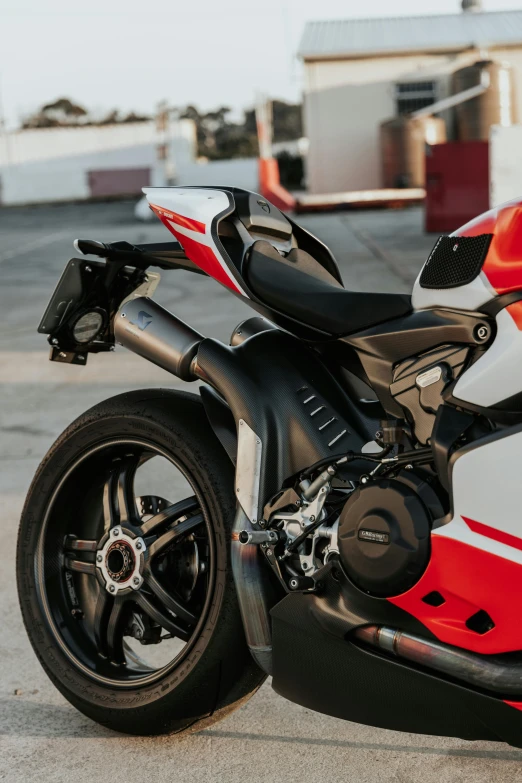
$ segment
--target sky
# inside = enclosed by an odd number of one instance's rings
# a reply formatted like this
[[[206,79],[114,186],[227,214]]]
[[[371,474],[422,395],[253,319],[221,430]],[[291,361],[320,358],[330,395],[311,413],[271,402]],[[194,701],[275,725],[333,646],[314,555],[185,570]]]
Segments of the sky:
[[[274,98],[300,100],[303,71],[295,56],[304,26],[307,20],[449,13],[459,10],[460,0],[302,0],[87,0],[0,0],[0,111],[8,128],[17,126],[21,118],[49,101],[65,96],[100,114],[113,108],[153,113],[159,101],[164,100],[177,107],[191,103],[205,110],[228,104],[237,116],[242,108],[253,105],[257,93],[262,92]],[[522,0],[482,0],[486,11],[522,9]]]

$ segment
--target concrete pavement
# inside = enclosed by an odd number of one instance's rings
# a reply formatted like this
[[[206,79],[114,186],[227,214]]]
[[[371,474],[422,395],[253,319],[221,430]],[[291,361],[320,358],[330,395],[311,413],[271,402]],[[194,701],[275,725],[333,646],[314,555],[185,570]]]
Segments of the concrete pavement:
[[[522,751],[499,744],[401,734],[353,724],[315,714],[275,696],[267,683],[248,704],[219,724],[184,739],[124,737],[105,730],[75,711],[51,685],[32,652],[21,623],[15,588],[14,557],[17,524],[23,500],[34,471],[50,444],[71,420],[98,401],[131,388],[180,385],[173,377],[120,349],[115,354],[90,357],[87,368],[49,364],[45,337],[36,334],[36,326],[64,265],[73,254],[72,241],[75,237],[141,242],[166,240],[166,231],[159,223],[140,225],[133,220],[131,203],[116,204],[0,210],[0,309],[3,326],[0,335],[0,502],[3,534],[0,547],[0,779],[14,783],[33,781],[58,783],[104,781],[177,781],[181,783],[266,781],[281,783],[314,780],[372,783],[395,781],[402,783],[482,783],[488,781],[522,781]],[[359,290],[408,291],[435,238],[422,235],[420,209],[401,212],[340,213],[307,217],[301,221],[330,245],[340,263],[346,285]],[[210,280],[187,273],[164,273],[156,299],[206,334],[226,339],[236,324],[252,312]]]

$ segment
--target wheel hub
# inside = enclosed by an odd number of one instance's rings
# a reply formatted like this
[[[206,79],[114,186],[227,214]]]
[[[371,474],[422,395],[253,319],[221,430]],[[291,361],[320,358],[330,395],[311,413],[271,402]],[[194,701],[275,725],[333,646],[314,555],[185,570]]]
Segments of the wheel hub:
[[[106,558],[106,565],[109,575],[113,581],[121,583],[127,581],[129,577],[134,569],[134,558],[132,549],[123,541],[113,543],[108,552]]]
[[[111,529],[110,533],[103,545],[97,552],[96,564],[105,587],[112,595],[122,591],[131,589],[138,590],[143,582],[142,574],[146,547],[142,538],[132,536],[119,526]]]

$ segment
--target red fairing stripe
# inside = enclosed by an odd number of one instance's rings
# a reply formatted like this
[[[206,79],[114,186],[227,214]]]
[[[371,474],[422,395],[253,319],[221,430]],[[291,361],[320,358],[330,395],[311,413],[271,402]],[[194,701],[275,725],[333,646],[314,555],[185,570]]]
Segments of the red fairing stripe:
[[[522,550],[522,539],[510,534],[463,516],[462,518],[469,528],[474,532],[511,547]]]
[[[181,215],[151,203],[151,208],[167,227],[164,218],[173,222],[184,228],[186,228],[199,233],[205,234],[206,230],[205,224],[193,219]]]
[[[509,701],[505,701],[505,704],[514,708],[518,710],[522,711],[522,703],[518,702]]]
[[[393,604],[401,608],[418,619],[442,642],[483,654],[503,653],[522,649],[522,624],[517,621],[513,613],[522,603],[522,565],[448,537],[434,534],[432,538],[432,549],[431,558],[426,570],[417,584],[404,594],[388,599]],[[496,626],[482,635],[467,628],[466,621],[479,610],[486,611]],[[433,607],[421,600],[432,591],[438,591],[446,601],[440,607]]]
[[[206,272],[210,276],[227,287],[239,293],[239,290],[224,270],[214,252],[210,247],[201,244],[183,235],[175,233],[189,259]]]
[[[242,293],[225,271],[219,261],[213,250],[208,246],[196,241],[177,231],[170,220],[161,214],[157,214],[159,218],[180,243],[189,259],[211,277],[237,293]]]

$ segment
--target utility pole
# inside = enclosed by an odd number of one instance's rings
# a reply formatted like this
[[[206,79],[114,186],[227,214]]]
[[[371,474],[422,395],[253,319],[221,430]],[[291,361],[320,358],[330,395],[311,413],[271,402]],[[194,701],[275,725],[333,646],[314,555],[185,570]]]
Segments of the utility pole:
[[[272,158],[273,119],[272,114],[272,102],[264,95],[260,94],[257,99],[255,112],[256,116],[256,121],[260,158],[266,160]]]
[[[156,118],[156,127],[158,134],[157,155],[156,153],[157,160],[163,162],[163,176],[164,180],[163,185],[173,185],[176,177],[176,165],[172,153],[171,124],[178,121],[178,114],[176,108],[170,107],[167,101],[163,100],[158,103]]]

